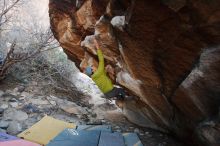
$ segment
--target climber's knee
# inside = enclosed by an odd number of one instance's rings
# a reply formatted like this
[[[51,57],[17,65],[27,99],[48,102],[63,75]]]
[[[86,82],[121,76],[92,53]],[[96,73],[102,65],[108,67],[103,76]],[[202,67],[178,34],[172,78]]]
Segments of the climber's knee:
[[[125,96],[125,93],[123,89],[121,88],[114,87],[112,90],[106,93],[105,94],[106,97],[110,99],[120,100],[124,100]]]

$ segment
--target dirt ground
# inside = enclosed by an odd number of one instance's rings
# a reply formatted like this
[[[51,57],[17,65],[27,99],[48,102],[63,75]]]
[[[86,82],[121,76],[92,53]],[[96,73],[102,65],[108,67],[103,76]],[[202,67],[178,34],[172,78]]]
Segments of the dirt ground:
[[[5,80],[0,83],[0,90],[9,95],[4,97],[6,98],[10,98],[12,97],[18,99],[14,102],[18,102],[19,107],[11,107],[10,105],[15,105],[10,103],[7,110],[12,110],[13,108],[17,110],[22,110],[27,103],[20,100],[20,96],[27,94],[33,97],[35,102],[37,100],[36,106],[39,110],[39,111],[28,113],[29,118],[26,120],[25,125],[22,130],[31,126],[46,114],[59,119],[69,122],[73,122],[77,124],[96,124],[98,123],[111,125],[114,132],[115,131],[124,133],[129,132],[133,132],[137,133],[141,140],[144,146],[181,146],[181,143],[176,140],[172,137],[164,133],[159,132],[148,128],[140,127],[128,121],[119,108],[115,104],[107,102],[99,105],[92,105],[87,102],[87,99],[89,99],[89,95],[84,95],[79,92],[72,98],[70,93],[62,92],[56,89],[52,89],[44,85],[46,84],[37,82],[33,84],[33,80],[31,83],[24,83],[10,76]],[[70,108],[76,108],[80,113],[75,114],[66,109],[65,104],[70,106]],[[46,102],[45,99],[53,101],[58,104],[51,105],[53,104],[43,106],[39,104]],[[20,87],[25,88],[18,95],[16,90]],[[1,96],[0,100],[5,102],[5,98]],[[71,107],[71,105],[75,105],[77,107]],[[11,102],[12,98],[7,101]],[[43,87],[43,91],[38,91],[42,89]],[[27,96],[22,98],[28,98]],[[0,118],[1,120],[5,120]],[[26,122],[30,121],[30,123]],[[87,112],[80,112],[85,111]]]

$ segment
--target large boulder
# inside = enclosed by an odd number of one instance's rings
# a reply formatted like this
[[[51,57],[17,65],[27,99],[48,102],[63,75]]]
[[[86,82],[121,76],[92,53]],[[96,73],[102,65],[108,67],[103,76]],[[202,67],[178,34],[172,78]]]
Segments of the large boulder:
[[[56,38],[70,59],[82,70],[88,65],[93,65],[97,67],[98,58],[94,48],[93,39],[95,36],[102,45],[108,73],[114,83],[119,84],[125,88],[132,95],[139,97],[138,101],[128,103],[136,104],[124,107],[130,107],[134,106],[134,110],[126,110],[131,112],[126,112],[130,120],[135,119],[129,113],[141,115],[146,122],[152,128],[169,132],[177,135],[182,138],[193,139],[196,127],[198,126],[199,122],[217,113],[220,102],[220,47],[218,47],[220,43],[220,4],[219,0],[212,0],[208,1],[202,0],[153,0],[90,0],[50,0],[49,11],[52,30]],[[138,123],[136,119],[132,122]]]

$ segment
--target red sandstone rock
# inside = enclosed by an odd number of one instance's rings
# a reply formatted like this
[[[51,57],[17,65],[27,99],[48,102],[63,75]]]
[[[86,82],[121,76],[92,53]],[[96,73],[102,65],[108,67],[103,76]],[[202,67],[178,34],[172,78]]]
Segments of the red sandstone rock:
[[[73,60],[82,71],[87,65],[93,65],[97,68],[97,57],[94,49],[93,38],[99,36],[98,41],[103,44],[102,47],[104,53],[106,64],[113,68],[109,73],[113,81],[115,81],[120,84],[133,94],[140,97],[140,101],[134,103],[138,109],[131,114],[136,113],[140,115],[144,115],[147,120],[146,125],[150,121],[151,127],[173,132],[179,135],[179,137],[189,138],[197,124],[202,120],[216,113],[217,110],[220,105],[220,63],[219,52],[220,48],[215,46],[220,45],[220,2],[217,0],[208,1],[200,0],[194,1],[174,0],[170,3],[164,3],[158,0],[138,0],[134,2],[131,0],[81,0],[82,3],[77,5],[75,1],[67,0],[50,0],[50,16],[52,29],[56,38],[60,43],[71,60]],[[111,18],[117,15],[126,15],[124,30],[118,29],[110,24]],[[138,124],[137,120],[132,121]],[[132,120],[131,115],[127,115]]]

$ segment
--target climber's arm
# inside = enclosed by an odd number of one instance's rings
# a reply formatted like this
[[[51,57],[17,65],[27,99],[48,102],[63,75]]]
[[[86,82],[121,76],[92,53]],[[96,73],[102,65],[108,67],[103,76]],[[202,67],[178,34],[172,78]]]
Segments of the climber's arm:
[[[104,71],[104,57],[102,52],[100,48],[100,46],[97,42],[96,40],[94,41],[96,46],[97,52],[99,63],[97,71],[93,74],[93,78],[94,77],[101,75],[103,72],[104,74],[105,69]]]

